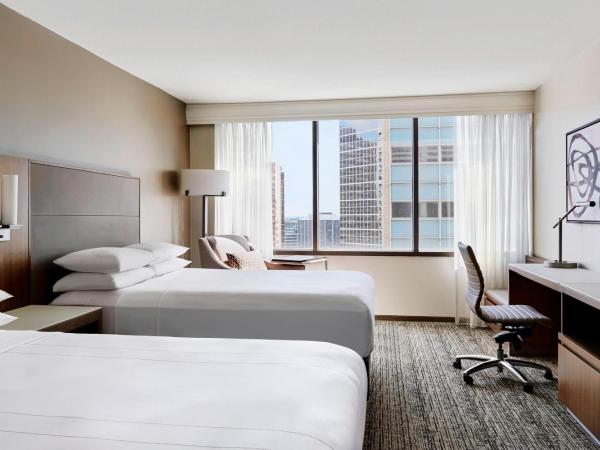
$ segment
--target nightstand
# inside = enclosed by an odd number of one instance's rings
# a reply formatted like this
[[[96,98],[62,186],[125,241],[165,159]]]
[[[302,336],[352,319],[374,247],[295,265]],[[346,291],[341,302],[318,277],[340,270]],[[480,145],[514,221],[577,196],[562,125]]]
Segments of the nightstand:
[[[98,333],[102,333],[102,307],[43,305],[30,305],[5,312],[7,314],[17,317],[17,319],[3,326],[0,326],[0,330],[22,330],[45,331],[75,332]]]

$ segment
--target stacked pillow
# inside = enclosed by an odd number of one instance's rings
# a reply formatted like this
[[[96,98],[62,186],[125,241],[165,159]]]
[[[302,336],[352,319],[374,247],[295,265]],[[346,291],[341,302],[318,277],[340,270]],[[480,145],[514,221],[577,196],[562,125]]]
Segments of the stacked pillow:
[[[161,242],[149,242],[130,245],[127,248],[142,250],[152,253],[155,257],[155,260],[147,266],[154,271],[154,275],[157,276],[163,275],[185,267],[192,262],[178,257],[190,250],[186,247],[173,244]]]
[[[54,263],[73,272],[58,280],[53,287],[53,292],[64,292],[78,290],[111,290],[124,288],[173,271],[178,270],[191,263],[178,257],[187,252],[188,248],[168,243],[154,242],[136,244],[126,247],[105,247],[83,250],[71,253],[55,260]]]

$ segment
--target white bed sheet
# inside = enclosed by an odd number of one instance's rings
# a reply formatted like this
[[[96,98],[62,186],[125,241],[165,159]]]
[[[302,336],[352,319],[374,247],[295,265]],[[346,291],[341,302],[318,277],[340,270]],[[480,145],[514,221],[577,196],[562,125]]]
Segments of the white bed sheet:
[[[103,328],[105,333],[194,337],[257,339],[310,340],[335,343],[353,349],[363,357],[369,356],[373,348],[374,308],[374,283],[370,276],[361,272],[339,271],[235,271],[207,269],[183,269],[124,289],[112,291],[73,291],[61,295],[52,303],[62,305],[83,305],[104,307]]]
[[[51,449],[56,450],[106,449],[115,450],[180,450],[193,448],[299,450],[358,449],[362,447],[366,407],[367,379],[363,362],[355,352],[332,344],[311,342],[267,341],[100,335],[85,335],[20,331],[0,331],[0,448],[7,450]]]

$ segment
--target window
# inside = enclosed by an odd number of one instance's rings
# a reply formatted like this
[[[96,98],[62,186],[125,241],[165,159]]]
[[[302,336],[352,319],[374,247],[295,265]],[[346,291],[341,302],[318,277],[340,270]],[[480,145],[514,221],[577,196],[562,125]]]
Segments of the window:
[[[277,122],[272,124],[272,165],[271,169],[272,183],[272,203],[273,243],[274,249],[288,249],[309,250],[313,248],[312,235],[312,212],[313,208],[311,192],[312,188],[312,122]]]
[[[403,118],[352,120],[330,120],[315,122],[273,122],[273,213],[274,249],[282,251],[304,250],[312,252],[350,251],[365,252],[408,252],[412,254],[450,252],[453,245],[453,174],[455,127],[455,117]],[[312,182],[315,175],[318,183]]]
[[[451,251],[453,244],[453,190],[455,127],[455,117],[423,117],[418,119],[419,151],[418,169],[419,173],[419,185],[418,189],[419,203],[419,248],[420,252],[437,251]]]
[[[392,202],[392,218],[410,218],[412,215],[412,202]]]
[[[419,202],[419,218],[439,218],[439,213],[438,202]]]

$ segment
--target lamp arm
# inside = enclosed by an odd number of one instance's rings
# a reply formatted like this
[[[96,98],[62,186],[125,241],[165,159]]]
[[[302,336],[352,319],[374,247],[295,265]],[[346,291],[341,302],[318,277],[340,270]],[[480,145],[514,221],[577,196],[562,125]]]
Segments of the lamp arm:
[[[560,225],[560,223],[566,219],[576,208],[581,207],[593,207],[597,204],[593,201],[589,201],[591,202],[582,202],[576,203],[568,210],[566,214],[559,218],[557,222],[553,227],[553,229]]]
[[[563,221],[568,217],[570,213],[574,211],[578,206],[579,205],[574,205],[572,208],[567,211],[567,213],[562,216],[558,219],[557,223],[554,224],[553,229],[557,227]]]

